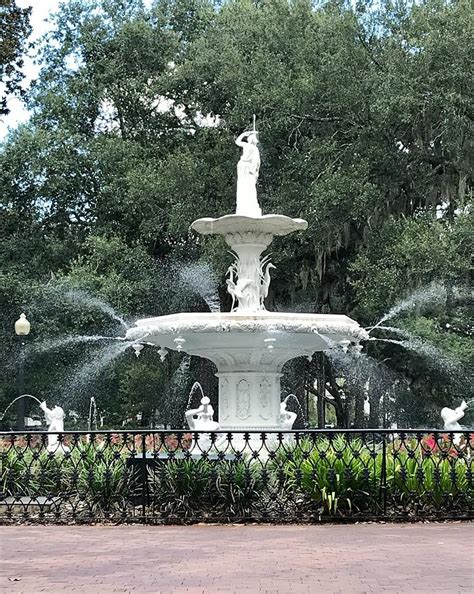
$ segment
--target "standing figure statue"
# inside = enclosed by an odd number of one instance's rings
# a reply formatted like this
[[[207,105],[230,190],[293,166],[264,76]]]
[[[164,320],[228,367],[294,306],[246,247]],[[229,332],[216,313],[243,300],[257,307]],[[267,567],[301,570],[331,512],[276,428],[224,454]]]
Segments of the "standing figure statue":
[[[40,408],[44,411],[46,420],[48,424],[48,443],[47,450],[54,453],[58,451],[62,453],[68,452],[69,448],[59,443],[58,433],[51,433],[55,431],[59,433],[64,433],[64,424],[65,412],[61,407],[55,406],[50,410],[44,400],[40,405]]]
[[[256,186],[259,173],[260,163],[260,155],[257,145],[258,143],[257,132],[255,130],[243,132],[235,141],[237,145],[243,149],[243,152],[237,166],[237,201],[236,214],[251,217],[262,217],[262,212],[257,199],[257,193]]]
[[[465,415],[465,411],[468,407],[467,403],[463,400],[461,404],[455,409],[451,409],[447,407],[443,408],[440,413],[444,423],[444,429],[447,431],[462,431],[463,429],[461,425],[457,422]],[[454,444],[458,445],[462,439],[460,434],[455,435],[453,440]]]

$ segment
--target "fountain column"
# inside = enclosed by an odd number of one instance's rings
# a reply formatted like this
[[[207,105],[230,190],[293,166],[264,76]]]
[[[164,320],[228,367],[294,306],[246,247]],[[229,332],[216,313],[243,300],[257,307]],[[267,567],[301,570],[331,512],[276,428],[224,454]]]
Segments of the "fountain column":
[[[221,429],[231,429],[237,427],[241,429],[260,429],[265,430],[278,428],[280,424],[280,381],[281,373],[256,371],[234,371],[230,372],[221,372],[216,374],[219,379],[219,422]]]
[[[225,240],[237,257],[234,264],[229,267],[227,285],[228,291],[238,304],[235,310],[241,313],[255,312],[265,309],[263,301],[262,286],[264,275],[263,264],[261,260],[261,254],[269,245],[274,237],[270,234],[264,233],[237,232],[225,234]],[[234,283],[234,271],[238,280]]]

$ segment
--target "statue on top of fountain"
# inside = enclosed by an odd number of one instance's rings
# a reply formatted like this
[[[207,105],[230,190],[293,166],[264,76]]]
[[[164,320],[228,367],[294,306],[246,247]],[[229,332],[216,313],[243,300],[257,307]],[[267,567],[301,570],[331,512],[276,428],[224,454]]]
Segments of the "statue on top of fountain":
[[[237,166],[237,197],[236,214],[239,215],[257,218],[262,216],[262,211],[258,203],[256,186],[260,167],[260,154],[257,146],[258,142],[257,132],[255,129],[251,131],[246,131],[239,135],[235,142],[243,151]]]
[[[293,219],[283,215],[273,214],[263,215],[257,197],[257,183],[260,167],[260,155],[258,147],[258,133],[256,129],[254,115],[253,128],[240,134],[235,142],[243,151],[237,166],[237,190],[235,214],[225,215],[216,219],[207,217],[192,222],[192,228],[202,234],[222,234],[227,244],[231,247],[235,260],[228,268],[226,276],[227,291],[232,299],[231,311],[241,314],[266,311],[265,301],[268,296],[271,280],[270,271],[276,267],[269,261],[270,255],[262,258],[262,254],[270,245],[274,236],[282,236],[307,227],[307,222],[302,219]]]

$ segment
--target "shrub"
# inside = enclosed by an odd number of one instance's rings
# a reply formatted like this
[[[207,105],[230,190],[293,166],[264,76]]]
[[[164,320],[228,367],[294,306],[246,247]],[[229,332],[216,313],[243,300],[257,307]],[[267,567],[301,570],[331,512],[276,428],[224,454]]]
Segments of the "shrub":
[[[396,506],[402,507],[408,511],[428,513],[432,511],[448,510],[452,511],[459,507],[469,509],[474,499],[474,491],[470,461],[463,451],[451,447],[443,448],[441,443],[430,449],[423,445],[416,444],[411,447],[394,447],[387,454],[387,487],[388,495]]]
[[[368,510],[376,500],[376,495],[379,485],[381,464],[380,455],[368,447],[359,439],[348,441],[341,434],[330,438],[318,438],[314,440],[306,440],[295,446],[286,446],[278,453],[276,465],[283,469],[286,479],[284,487],[287,491],[293,490],[307,498],[316,506],[320,514],[335,515],[347,512]]]
[[[251,516],[252,512],[262,495],[262,481],[260,468],[255,464],[242,461],[210,461],[206,459],[168,460],[150,474],[150,489],[154,509],[167,516],[176,516],[184,518],[195,517],[212,517],[213,514],[233,516]]]

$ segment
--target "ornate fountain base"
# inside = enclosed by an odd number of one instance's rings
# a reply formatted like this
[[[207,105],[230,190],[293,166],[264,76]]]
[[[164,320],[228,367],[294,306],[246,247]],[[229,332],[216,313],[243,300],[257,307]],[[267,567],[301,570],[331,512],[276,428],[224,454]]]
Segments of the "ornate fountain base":
[[[138,342],[160,346],[163,354],[170,349],[209,359],[216,365],[219,382],[219,423],[221,428],[234,431],[257,430],[277,430],[282,428],[280,417],[280,378],[283,365],[288,361],[299,356],[311,357],[314,352],[325,350],[342,342],[355,344],[367,337],[367,333],[354,321],[343,315],[301,314],[261,311],[253,314],[225,313],[184,313],[138,320],[135,327],[127,331],[127,338]]]

